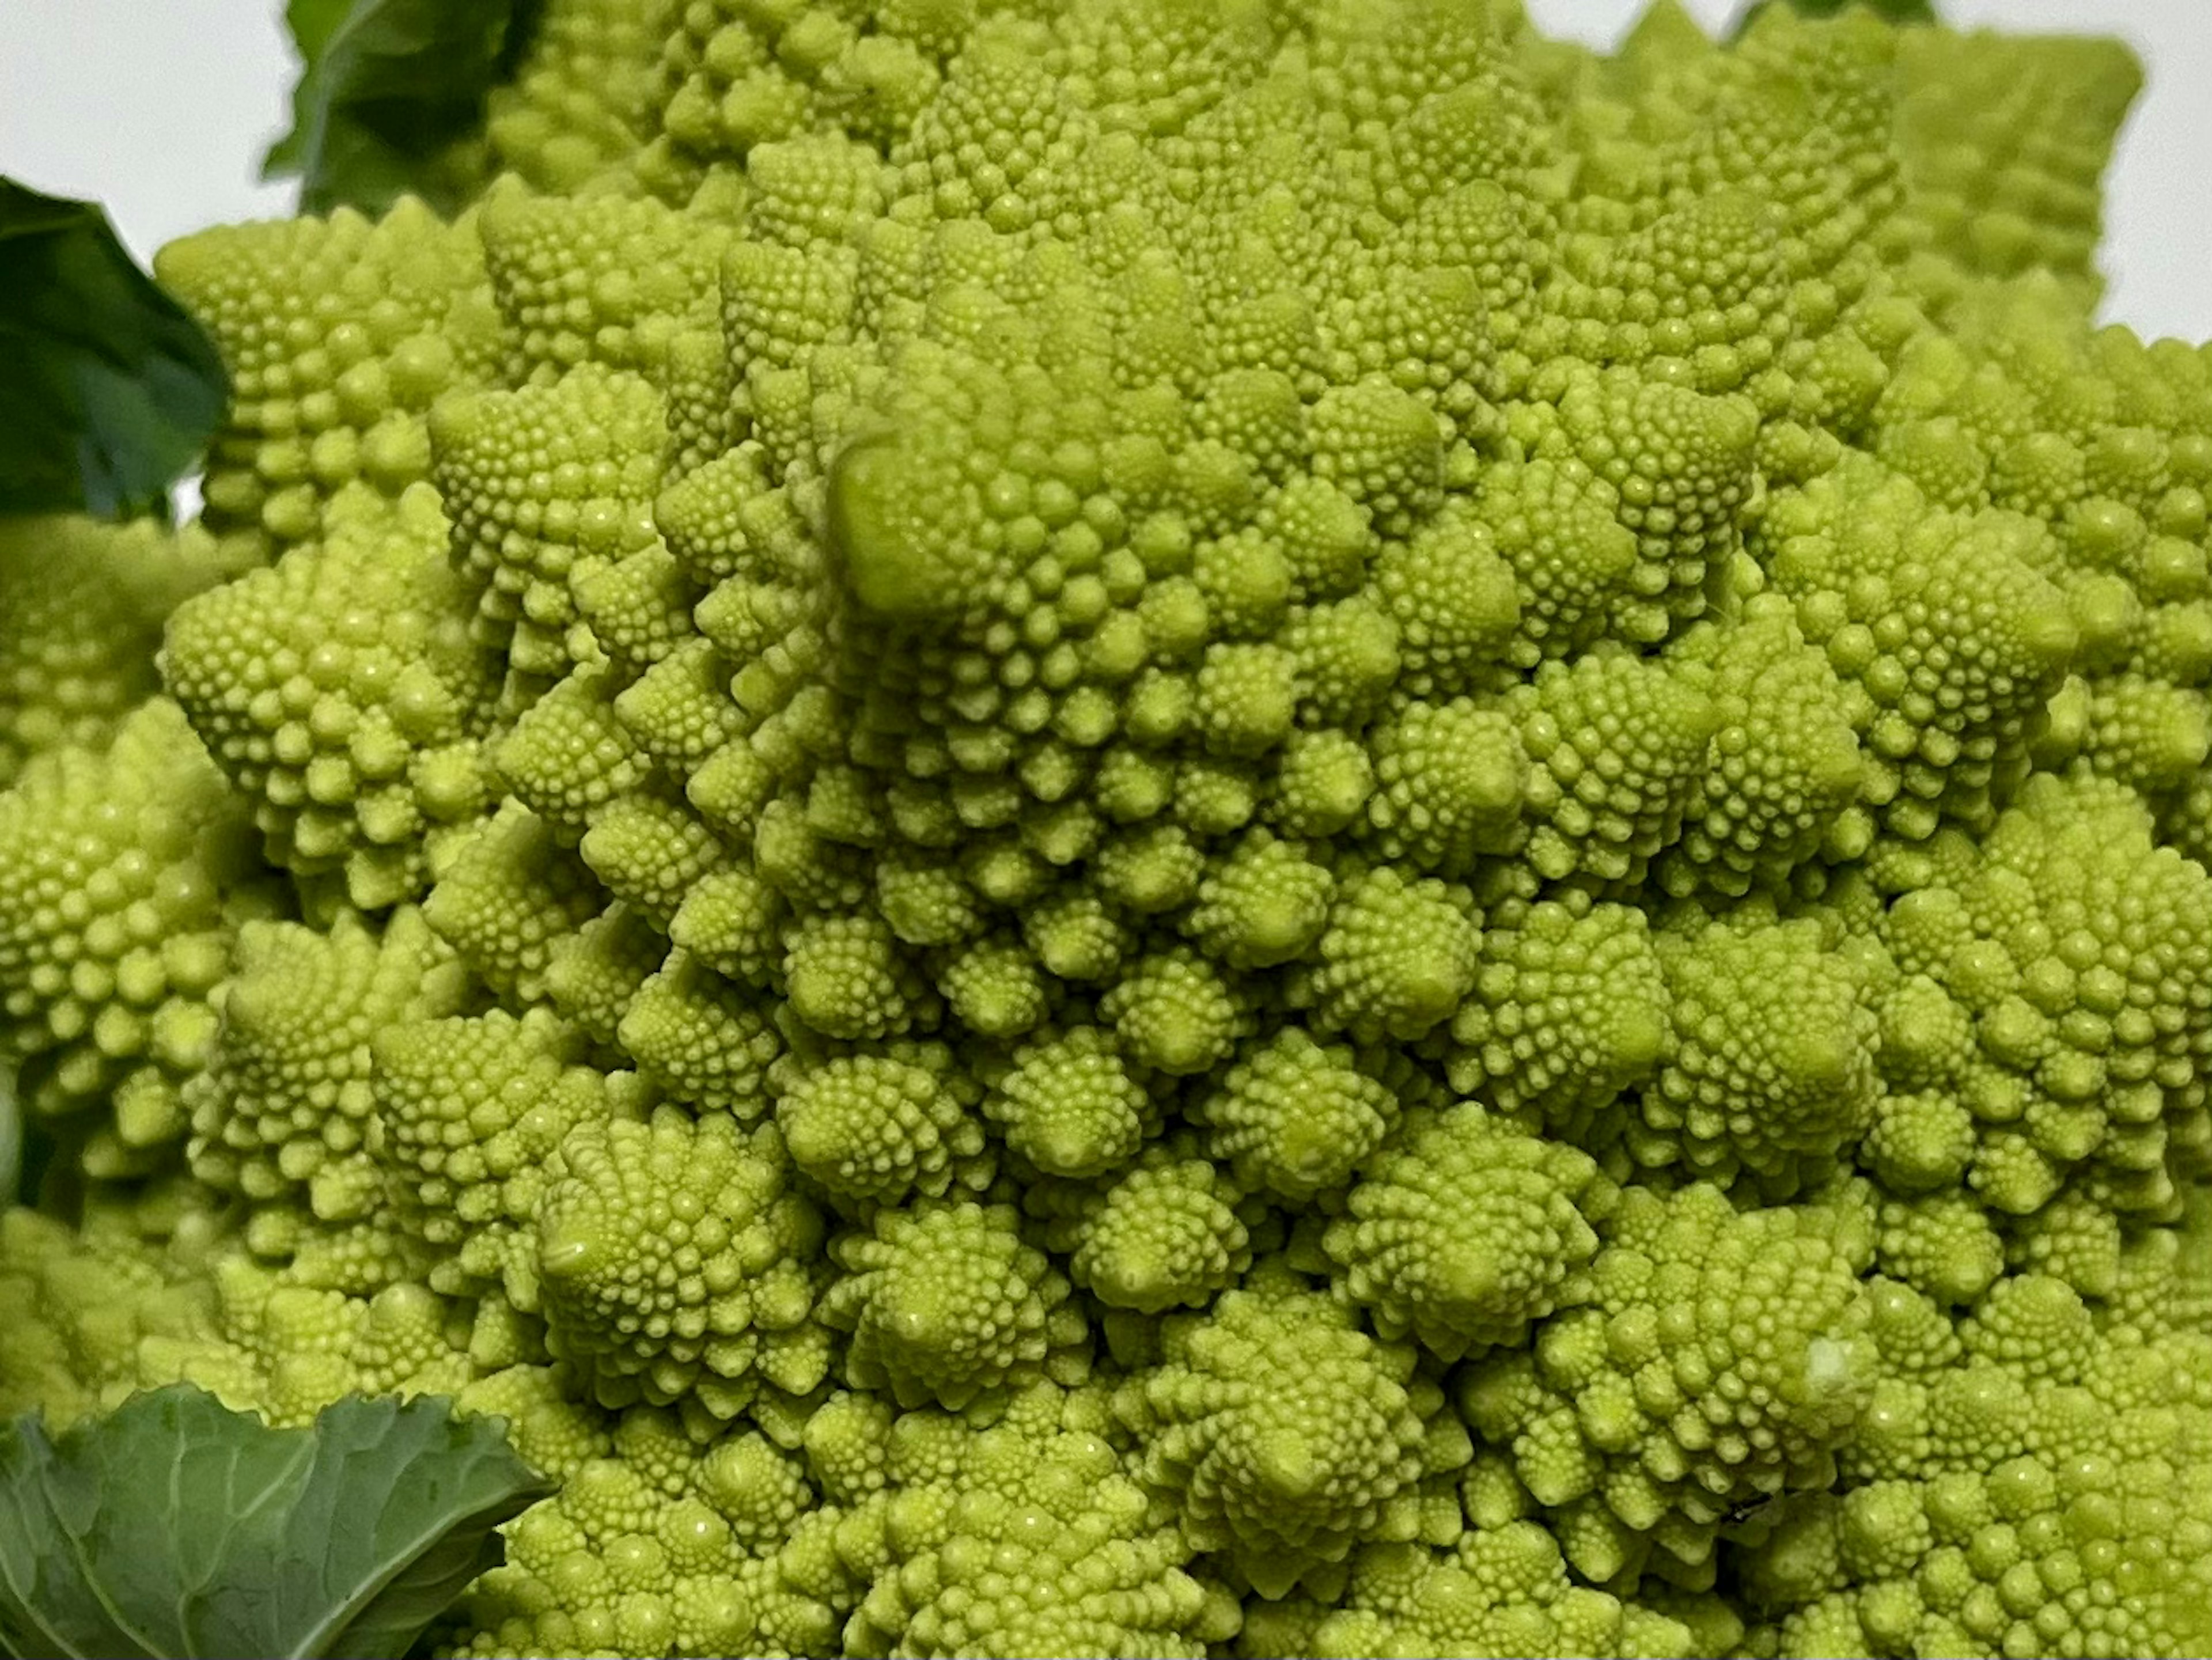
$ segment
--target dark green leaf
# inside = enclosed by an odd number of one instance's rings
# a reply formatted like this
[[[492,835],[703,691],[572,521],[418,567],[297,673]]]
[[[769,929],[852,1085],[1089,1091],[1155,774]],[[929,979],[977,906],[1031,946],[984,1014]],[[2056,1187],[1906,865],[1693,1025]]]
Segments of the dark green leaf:
[[[1811,17],[1832,17],[1851,6],[1860,6],[1895,24],[1935,24],[1939,21],[1933,0],[1758,0],[1741,18],[1735,32],[1740,36],[1770,6],[1784,5],[1802,15]]]
[[[264,158],[264,177],[300,176],[303,210],[322,214],[343,204],[380,214],[402,194],[415,192],[444,210],[460,204],[450,158],[481,126],[488,92],[511,76],[533,28],[541,0],[289,0],[285,19],[305,67],[293,94],[293,127]]]
[[[198,325],[132,261],[97,204],[45,196],[0,176],[0,512],[89,511],[105,515],[140,512],[165,504],[168,485],[195,462],[221,420],[229,391],[217,350]]]
[[[315,65],[324,58],[330,37],[347,10],[348,0],[290,0],[285,9],[285,22],[302,64],[302,72],[291,94],[293,126],[264,156],[263,178],[294,176],[305,173]]]
[[[323,1411],[311,1428],[277,1430],[184,1384],[134,1397],[114,1413],[51,1439],[35,1415],[20,1419],[0,1436],[0,1639],[19,1657],[391,1657],[396,1660],[475,1576],[501,1560],[495,1528],[550,1489],[514,1453],[495,1420],[456,1420],[443,1400],[346,1399]]]

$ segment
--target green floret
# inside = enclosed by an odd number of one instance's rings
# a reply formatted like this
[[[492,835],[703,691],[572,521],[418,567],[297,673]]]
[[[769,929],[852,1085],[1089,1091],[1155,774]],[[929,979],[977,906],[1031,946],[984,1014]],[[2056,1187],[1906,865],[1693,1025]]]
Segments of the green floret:
[[[549,967],[558,952],[608,906],[607,897],[571,849],[562,845],[550,824],[510,800],[481,829],[464,841],[422,907],[426,920],[485,987],[518,1008],[526,1008],[545,997]]]
[[[658,794],[627,792],[609,801],[602,812],[595,813],[578,847],[579,854],[612,895],[627,902],[664,933],[692,886],[726,866],[727,853],[708,826],[686,805]]]
[[[1869,969],[1809,918],[1773,925],[1755,915],[1715,921],[1687,937],[1668,933],[1658,940],[1677,1044],[1639,1103],[1644,1128],[1630,1134],[1638,1159],[1678,1158],[1693,1171],[1746,1169],[1765,1175],[1782,1173],[1796,1160],[1827,1155],[1857,1140],[1870,1125],[1879,1086],[1873,1066],[1877,1026]]]
[[[1300,1029],[1290,1027],[1245,1053],[1215,1091],[1196,1104],[1195,1116],[1208,1130],[1208,1150],[1216,1161],[1226,1161],[1242,1185],[1267,1189],[1298,1204],[1348,1181],[1358,1162],[1378,1145],[1399,1116],[1399,1103],[1385,1084],[1359,1070],[1348,1046],[1322,1046]]]
[[[1771,566],[1778,590],[1793,601],[1805,639],[1823,650],[1838,678],[1856,690],[1852,718],[1871,765],[1862,794],[1893,828],[1909,836],[1925,836],[1944,815],[1985,824],[1990,791],[2018,770],[2042,705],[2057,691],[2080,642],[2078,623],[2045,569],[2050,562],[2035,526],[1994,513],[1967,519],[1929,512],[1913,486],[1856,458],[1778,508],[1765,530],[1776,551]]]
[[[1145,1141],[1148,1119],[1156,1116],[1148,1092],[1131,1073],[1112,1039],[1096,1027],[1085,1026],[1018,1049],[1006,1074],[995,1081],[982,1104],[985,1115],[1003,1128],[1007,1146],[1048,1176],[1091,1177],[1125,1164]]]
[[[609,1453],[612,1444],[605,1419],[595,1408],[575,1402],[562,1391],[561,1376],[550,1366],[518,1364],[482,1376],[459,1392],[455,1400],[462,1410],[505,1419],[510,1440],[532,1467],[563,1481],[589,1462]]]
[[[1388,865],[1354,873],[1345,882],[1316,951],[1318,962],[1298,990],[1312,1003],[1318,1028],[1369,1043],[1387,1036],[1401,1039],[1417,1038],[1448,1018],[1472,988],[1479,969],[1480,931],[1465,893],[1435,879],[1409,879]]]
[[[1234,983],[1186,947],[1140,958],[1098,1002],[1100,1014],[1111,1021],[1121,1043],[1136,1065],[1176,1077],[1206,1073],[1228,1059],[1249,1022]]]
[[[375,226],[343,209],[330,219],[269,222],[191,236],[161,251],[156,271],[216,338],[230,374],[234,395],[229,423],[213,447],[205,483],[208,528],[266,554],[316,537],[331,502],[356,479],[392,497],[430,473],[427,410],[443,392],[478,383],[496,358],[498,320],[484,277],[481,246],[471,224],[444,225],[419,202],[404,201]]]
[[[0,1232],[0,1294],[22,1327],[17,1357],[0,1375],[28,1384],[24,1408],[47,1402],[65,1417],[112,1408],[134,1391],[184,1380],[277,1424],[301,1425],[346,1393],[455,1394],[472,1377],[466,1314],[408,1275],[410,1243],[374,1227],[320,1231],[303,1213],[261,1208],[241,1234],[188,1183],[159,1183],[126,1198],[92,1198],[74,1231],[21,1211]],[[289,1256],[282,1268],[261,1259]]]
[[[1915,214],[1948,254],[1970,268],[2001,276],[2033,269],[2093,283],[2092,258],[2100,229],[2097,185],[2122,117],[2141,87],[2142,73],[2131,53],[2117,41],[2021,39],[1915,31],[1900,44],[1898,143]],[[2023,149],[2009,136],[2031,110],[2039,143]]]
[[[76,1231],[27,1209],[16,1208],[0,1219],[0,1307],[7,1316],[11,1339],[0,1359],[0,1400],[10,1413],[43,1408],[52,1422],[64,1425],[109,1405],[137,1386],[139,1344],[149,1336],[193,1342],[211,1338],[218,1327],[211,1292],[126,1231]]]
[[[1616,516],[1638,538],[1639,568],[1634,585],[1643,602],[1627,608],[1616,623],[1620,637],[1650,642],[1663,638],[1674,622],[1703,611],[1705,587],[1714,569],[1724,567],[1736,550],[1735,512],[1750,487],[1752,447],[1759,426],[1754,408],[1744,398],[1710,397],[1668,381],[1642,377],[1631,370],[1563,368],[1557,386],[1540,388],[1558,401],[1532,406],[1534,454],[1544,459],[1577,461],[1622,495]]]
[[[1372,847],[1385,859],[1450,879],[1465,879],[1480,854],[1510,850],[1529,772],[1528,761],[1509,716],[1462,699],[1441,705],[1412,702],[1369,738],[1378,788],[1367,804]]]
[[[1920,1197],[1887,1200],[1877,1211],[1876,1259],[1883,1271],[1942,1304],[1962,1304],[1972,1300],[2002,1273],[2004,1262],[2003,1242],[1988,1214],[1966,1194],[1954,1190]]]
[[[1446,518],[1408,538],[1388,544],[1375,563],[1374,584],[1396,629],[1401,684],[1413,695],[1442,697],[1486,689],[1520,618],[1521,603],[1514,591],[1513,573],[1493,547],[1495,532],[1487,520],[1463,514]]]
[[[571,1128],[586,1121],[636,1116],[640,1104],[630,1074],[606,1075],[580,1063],[581,1036],[540,1006],[519,1019],[497,1010],[481,1016],[402,1022],[374,1034],[370,1084],[374,1117],[368,1143],[414,1232],[452,1256],[431,1277],[449,1292],[489,1281],[525,1306],[535,1305],[537,1263],[530,1231],[549,1183],[550,1160]]]
[[[1621,905],[1545,901],[1519,914],[1496,912],[1483,935],[1482,965],[1474,992],[1454,1017],[1446,1068],[1453,1088],[1491,1100],[1510,1115],[1533,1116],[1539,1123],[1572,1128],[1650,1075],[1674,1047],[1670,997],[1656,948],[1642,911]]]
[[[1218,1617],[1201,1584],[1182,1570],[1190,1548],[1172,1527],[1162,1528],[1085,1400],[1045,1385],[1018,1399],[1005,1420],[988,1427],[954,1432],[950,1456],[911,1470],[893,1469],[902,1480],[883,1518],[888,1557],[845,1633],[846,1650],[855,1655],[1021,1657],[1034,1654],[1109,1654],[1180,1660],[1205,1654],[1205,1628]]]
[[[1702,884],[1733,895],[1785,873],[1825,842],[1837,843],[1841,818],[1862,795],[1863,761],[1845,693],[1828,664],[1808,647],[1783,604],[1759,599],[1747,605],[1742,622],[1733,627],[1702,629],[1685,637],[1678,660],[1712,702],[1717,719],[1706,770],[1687,806],[1681,842],[1668,858],[1660,879],[1670,891],[1691,892]]]
[[[1591,1271],[1592,1300],[1543,1321],[1530,1349],[1486,1355],[1459,1378],[1459,1404],[1476,1432],[1510,1447],[1521,1480],[1539,1502],[1559,1512],[1567,1554],[1583,1572],[1601,1581],[1638,1568],[1646,1553],[1661,1553],[1692,1567],[1710,1558],[1720,1525],[1734,1505],[1832,1482],[1836,1450],[1850,1438],[1875,1380],[1876,1362],[1859,1274],[1866,1253],[1813,1209],[1732,1210],[1718,1189],[1701,1183],[1666,1200],[1638,1189],[1626,1193]]]
[[[691,1475],[692,1483],[726,1523],[739,1543],[749,1550],[774,1549],[816,1500],[809,1475],[833,1499],[848,1501],[860,1495],[823,1478],[823,1468],[838,1466],[837,1442],[866,1433],[872,1444],[866,1449],[879,1488],[885,1450],[880,1443],[888,1431],[889,1422],[847,1423],[854,1414],[836,1408],[866,1398],[837,1395],[808,1421],[809,1457],[805,1462],[769,1441],[757,1430],[732,1432],[703,1453]],[[843,1456],[858,1456],[858,1448]],[[817,1444],[826,1450],[814,1453]]]
[[[832,1256],[846,1274],[824,1296],[821,1317],[853,1335],[845,1371],[852,1387],[888,1390],[905,1407],[932,1402],[957,1410],[986,1389],[1034,1379],[1042,1369],[1079,1371],[1083,1323],[1079,1309],[1067,1303],[1069,1286],[1042,1251],[1023,1243],[1012,1210],[970,1202],[880,1212],[870,1232],[843,1234],[831,1243]]]
[[[77,1157],[89,1174],[122,1177],[143,1169],[147,1151],[181,1141],[191,1118],[182,1091],[206,1061],[218,1026],[214,996],[232,970],[240,924],[263,907],[252,866],[246,818],[172,702],[156,697],[140,706],[100,748],[57,748],[31,760],[0,800],[0,1011],[5,1011],[4,1049],[25,1107],[68,1135],[83,1134]],[[106,1097],[114,1122],[94,1123],[82,1115]]]
[[[1121,1388],[1115,1409],[1141,1441],[1139,1479],[1179,1499],[1184,1531],[1200,1548],[1224,1552],[1228,1564],[1264,1596],[1282,1596],[1310,1572],[1340,1562],[1358,1537],[1413,1538],[1423,1527],[1422,1480],[1464,1454],[1464,1432],[1443,1412],[1441,1390],[1415,1372],[1411,1347],[1380,1342],[1357,1330],[1341,1306],[1278,1278],[1267,1287],[1226,1293],[1206,1319],[1175,1316],[1163,1325],[1164,1362]]]
[[[1518,597],[1518,639],[1507,650],[1517,666],[1532,667],[1543,658],[1571,656],[1608,636],[1616,609],[1635,595],[1637,538],[1618,519],[1618,493],[1579,463],[1534,459],[1504,461],[1487,470],[1481,483],[1480,516],[1470,527],[1491,531],[1499,553],[1512,569]]]
[[[1956,1080],[1969,1104],[1985,1100],[1966,1180],[1983,1205],[2021,1216],[2046,1204],[2069,1173],[2086,1166],[2106,1183],[2106,1203],[2115,1209],[2160,1208],[2173,1201],[2163,1152],[2174,1134],[2193,1139],[2203,1105],[2191,1073],[2177,1061],[2203,1019],[2197,985],[2207,970],[2203,870],[2170,848],[2155,846],[2142,805],[2125,790],[2089,780],[2035,776],[2012,808],[1952,873],[1933,861],[1899,866],[1909,888],[1889,909],[1885,928],[1902,964],[1929,971],[1973,1017],[1976,1049]]]
[[[609,922],[604,939],[586,943],[555,970],[554,999],[563,1003],[562,981],[569,982],[580,1025],[592,1025],[590,1007],[602,994],[619,1000],[612,1037],[648,1080],[673,1098],[702,1112],[727,1114],[747,1122],[768,1112],[767,1070],[784,1048],[750,1000],[679,950],[658,964],[659,939],[630,911]],[[598,986],[575,984],[587,975],[606,976]],[[590,944],[600,944],[611,957],[593,958]]]
[[[367,489],[347,490],[327,504],[321,538],[295,547],[274,565],[186,602],[170,621],[161,660],[167,685],[220,767],[252,798],[270,860],[304,878],[335,871],[350,903],[373,910],[420,894],[437,853],[489,805],[477,745],[499,688],[495,660],[471,639],[455,603],[460,593],[446,559],[447,524],[434,492],[418,484],[390,505]]]
[[[166,619],[179,603],[235,574],[216,541],[196,527],[169,536],[149,520],[111,526],[85,519],[10,515],[0,526],[0,786],[13,783],[31,756],[65,746],[99,749],[131,711],[161,687],[154,657]]]
[[[988,1180],[990,1167],[982,1130],[973,1112],[972,1091],[944,1069],[889,1056],[839,1056],[805,1071],[777,1090],[775,1119],[793,1162],[837,1201],[848,1206],[895,1205],[910,1193],[941,1198],[954,1183],[972,1187]]]
[[[1259,969],[1301,958],[1317,941],[1325,927],[1335,880],[1328,868],[1308,857],[1297,842],[1279,839],[1265,830],[1255,830],[1237,842],[1201,881],[1187,926],[1207,957],[1240,970]]]
[[[586,360],[661,374],[685,331],[715,326],[719,267],[725,240],[654,201],[598,198],[581,211],[567,199],[538,198],[510,184],[495,187],[484,198],[479,221],[486,271],[507,339],[504,378],[514,383],[556,375]]]
[[[416,909],[402,909],[382,931],[345,919],[327,934],[289,921],[251,921],[239,932],[236,975],[223,987],[221,1029],[206,1067],[185,1087],[184,1100],[191,1115],[191,1163],[195,1175],[212,1186],[265,1201],[303,1191],[318,1218],[341,1222],[368,1214],[380,1200],[381,1179],[368,1146],[374,1120],[372,1043],[380,1032],[402,1020],[433,1018],[456,1012],[465,992],[459,968]]]
[[[2205,1636],[2203,1595],[2212,1539],[2191,1506],[2201,1504],[2204,1388],[2176,1343],[2201,1356],[2204,1337],[2135,1333],[2099,1344],[2089,1309],[2058,1281],[2031,1274],[1997,1281],[1960,1329],[1968,1342],[1927,1359],[1879,1390],[1840,1492],[1808,1499],[1752,1530],[1743,1560],[1748,1584],[1774,1615],[1780,1653],[1806,1654],[1825,1643],[1872,1644],[1925,1652],[1947,1645],[1992,1651],[2034,1641],[2064,1653],[2182,1652]]]
[[[823,1224],[812,1206],[790,1189],[788,1164],[773,1129],[741,1132],[726,1117],[694,1121],[665,1106],[644,1122],[585,1118],[562,1139],[535,1210],[536,1274],[551,1350],[575,1368],[603,1405],[696,1400],[718,1420],[741,1410],[757,1380],[799,1395],[819,1383],[828,1353],[810,1331]]]
[[[1041,1238],[1049,1249],[1068,1252],[1071,1279],[1108,1306],[1154,1316],[1176,1306],[1198,1306],[1238,1281],[1253,1260],[1252,1233],[1263,1219],[1263,1206],[1240,1193],[1209,1159],[1176,1154],[1176,1143],[1150,1147],[1142,1159],[1102,1190],[1091,1183],[1036,1183],[1024,1196],[1024,1210],[1045,1222]]]
[[[794,923],[786,930],[782,974],[787,1006],[793,1015],[817,1032],[832,1038],[876,1040],[902,1035],[926,1022],[933,998],[919,971],[884,922],[873,915],[817,915]]]
[[[689,635],[692,589],[680,576],[664,545],[657,542],[576,584],[580,605],[600,648],[639,673],[615,700],[615,716],[632,739],[658,763],[676,768],[694,768],[738,734],[742,721],[724,695],[730,675],[729,661],[712,642]]]
[[[1529,763],[1523,812],[1530,832],[1522,855],[1530,873],[1539,879],[1623,885],[1641,882],[1651,857],[1676,840],[1705,773],[1720,712],[1693,681],[1659,662],[1626,653],[1598,651],[1565,663],[1547,663],[1505,696]]]
[[[530,706],[503,735],[489,759],[499,783],[518,803],[574,839],[609,808],[638,789],[650,775],[650,761],[618,721],[612,704],[618,684],[604,665],[595,664],[569,674]]]
[[[1343,1605],[1322,1617],[1303,1651],[1331,1660],[1449,1653],[1470,1657],[1565,1652],[1609,1653],[1658,1660],[1698,1652],[1687,1628],[1662,1614],[1573,1583],[1551,1536],[1535,1523],[1520,1520],[1499,1528],[1468,1531],[1454,1554],[1442,1556],[1408,1544],[1366,1547],[1357,1560]]]
[[[738,1649],[757,1641],[753,1610],[739,1585],[750,1555],[708,1494],[707,1461],[692,1454],[677,1474],[673,1494],[651,1482],[639,1462],[612,1455],[592,1457],[568,1471],[562,1492],[532,1507],[507,1526],[506,1561],[475,1582],[466,1607],[474,1635],[453,1652],[471,1657],[565,1650],[624,1655]]]
[[[988,600],[1004,577],[995,557],[1005,532],[971,480],[993,471],[989,447],[1005,442],[1017,420],[1021,391],[970,361],[923,358],[904,384],[908,405],[898,411],[895,435],[846,449],[831,477],[828,500],[830,545],[857,600],[873,613],[892,617],[927,616]]]
[[[666,431],[662,402],[647,386],[586,366],[571,371],[557,383],[509,392],[484,391],[440,401],[429,424],[434,477],[452,520],[454,562],[477,594],[477,609],[490,635],[507,646],[512,672],[555,678],[592,653],[569,582],[577,570],[635,551],[655,536],[649,511],[663,467]],[[550,499],[529,487],[533,477],[564,482]]]
[[[1456,1360],[1471,1348],[1516,1343],[1530,1322],[1589,1295],[1583,1271],[1599,1244],[1580,1205],[1602,1210],[1605,1194],[1592,1191],[1596,1166],[1575,1149],[1503,1131],[1478,1106],[1467,1103],[1431,1122],[1407,1123],[1389,1149],[1372,1158],[1345,1199],[1346,1215],[1329,1225],[1322,1243],[1352,1299],[1369,1307],[1378,1334],[1389,1339],[1411,1335],[1442,1359]]]

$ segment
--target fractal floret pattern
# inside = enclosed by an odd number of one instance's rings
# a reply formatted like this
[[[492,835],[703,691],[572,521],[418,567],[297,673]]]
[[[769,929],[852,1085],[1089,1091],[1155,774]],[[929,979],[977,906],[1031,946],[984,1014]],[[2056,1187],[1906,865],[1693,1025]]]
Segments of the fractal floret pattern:
[[[2212,355],[2094,321],[2100,175],[2139,76],[2124,48],[1764,8],[1726,45],[1659,0],[1612,58],[1540,38],[1513,0],[551,0],[480,134],[487,187],[447,222],[420,204],[201,233],[164,252],[158,272],[219,343],[237,392],[186,531],[33,520],[0,529],[0,1053],[43,1171],[40,1204],[0,1216],[0,1405],[72,1419],[179,1378],[290,1425],[349,1391],[448,1394],[556,1481],[433,1639],[444,1655],[2185,1657],[2212,1635]]]

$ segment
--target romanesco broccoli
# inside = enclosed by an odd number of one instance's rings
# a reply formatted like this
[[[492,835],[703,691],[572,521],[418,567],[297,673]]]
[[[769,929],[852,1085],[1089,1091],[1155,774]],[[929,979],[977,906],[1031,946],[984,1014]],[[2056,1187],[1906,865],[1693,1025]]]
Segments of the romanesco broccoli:
[[[447,222],[420,204],[203,233],[165,251],[158,272],[217,340],[236,389],[188,530],[43,519],[0,526],[0,1051],[44,1165],[36,1201],[0,1215],[0,1404],[76,1420],[179,1379],[294,1426],[346,1392],[451,1395],[556,1480],[435,1639],[443,1655],[2188,1656],[2212,1637],[2212,354],[2094,322],[2099,175],[2138,76],[2123,48],[1763,9],[1724,46],[1661,0],[1611,58],[1537,37],[1515,0],[555,0],[465,153],[481,188]]]

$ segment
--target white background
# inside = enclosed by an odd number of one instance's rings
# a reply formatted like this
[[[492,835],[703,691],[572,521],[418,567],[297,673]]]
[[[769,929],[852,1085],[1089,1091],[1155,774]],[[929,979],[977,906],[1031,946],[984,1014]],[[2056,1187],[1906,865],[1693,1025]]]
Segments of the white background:
[[[143,257],[168,238],[214,222],[288,212],[290,190],[254,182],[260,152],[283,126],[294,69],[279,21],[282,0],[0,0],[0,170],[41,190],[104,200],[125,238]],[[2117,33],[2130,40],[2149,67],[2150,89],[2134,115],[2110,185],[2106,315],[2145,332],[2212,341],[2212,0],[1941,0],[1954,24]],[[1599,42],[1612,39],[1642,8],[1641,0],[1527,0],[1541,27]],[[1707,27],[1719,27],[1735,9],[1735,0],[1686,0]]]

